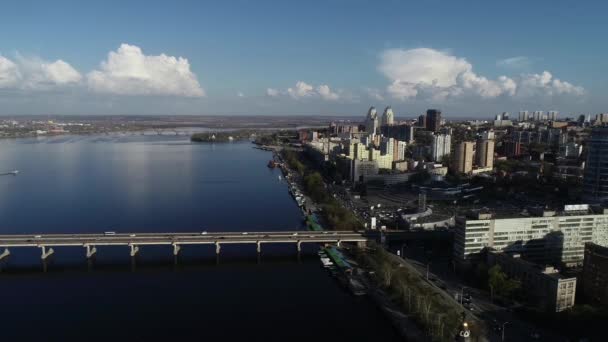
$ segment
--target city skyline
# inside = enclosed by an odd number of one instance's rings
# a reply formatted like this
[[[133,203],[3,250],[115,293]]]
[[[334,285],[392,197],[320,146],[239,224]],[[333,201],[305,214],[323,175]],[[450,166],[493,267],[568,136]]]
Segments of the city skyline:
[[[2,40],[0,47],[0,115],[88,114],[243,115],[361,115],[371,105],[381,108],[391,104],[397,117],[414,117],[430,108],[440,108],[446,117],[488,118],[501,112],[556,110],[565,115],[602,113],[608,104],[601,94],[608,88],[606,81],[596,77],[598,69],[608,68],[607,62],[599,58],[606,48],[596,44],[605,31],[599,19],[606,9],[603,3],[590,3],[584,8],[572,8],[568,3],[538,2],[504,6],[479,2],[465,7],[447,3],[413,4],[393,2],[374,3],[363,1],[345,3],[340,1],[289,4],[232,2],[212,5],[184,1],[173,7],[131,2],[116,13],[112,10],[119,3],[87,4],[65,1],[57,3],[23,3],[6,5],[0,17]],[[540,25],[518,25],[542,17],[554,17],[556,22]],[[228,12],[232,20],[226,22]]]

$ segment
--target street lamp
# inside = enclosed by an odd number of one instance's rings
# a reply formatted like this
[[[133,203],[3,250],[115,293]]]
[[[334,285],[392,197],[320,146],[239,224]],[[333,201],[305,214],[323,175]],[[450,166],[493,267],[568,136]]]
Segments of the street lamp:
[[[505,325],[511,322],[506,321],[508,322],[504,322],[502,325],[502,339],[500,340],[504,341],[505,337]]]

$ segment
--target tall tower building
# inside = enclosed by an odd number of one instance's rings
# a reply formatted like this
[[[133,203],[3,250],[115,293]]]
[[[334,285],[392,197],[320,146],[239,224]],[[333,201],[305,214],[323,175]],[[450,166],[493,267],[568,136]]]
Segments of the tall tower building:
[[[548,119],[552,121],[556,121],[557,120],[558,112],[556,111],[549,111],[548,114]]]
[[[533,114],[533,120],[536,121],[541,121],[544,115],[544,112],[542,111],[534,111]]]
[[[521,122],[528,121],[529,117],[529,115],[528,111],[520,111],[519,114],[519,121]]]
[[[445,156],[449,156],[451,151],[451,135],[447,134],[436,134],[432,136],[432,144],[431,155],[433,161],[440,162]]]
[[[494,148],[495,144],[494,140],[488,139],[480,139],[477,143],[477,148],[476,159],[477,165],[481,168],[493,168],[494,152]]]
[[[418,117],[418,119],[417,126],[426,128],[427,126],[427,118],[425,114],[423,114]]]
[[[393,125],[394,123],[394,115],[391,107],[389,106],[387,106],[384,111],[382,117],[382,125]]]
[[[588,153],[583,181],[583,197],[586,201],[593,202],[604,202],[608,201],[608,127],[599,127],[592,130],[591,138],[587,142]]]
[[[434,109],[428,109],[426,115],[426,129],[427,131],[438,132],[441,126],[441,111]]]
[[[368,111],[368,113],[366,119],[366,125],[365,123],[366,128],[366,132],[372,134],[376,134],[378,129],[378,120],[376,108],[372,106]]]
[[[474,142],[466,141],[460,143],[456,151],[456,154],[454,162],[454,167],[455,171],[459,173],[463,173],[467,174],[471,172],[473,168],[474,144]]]

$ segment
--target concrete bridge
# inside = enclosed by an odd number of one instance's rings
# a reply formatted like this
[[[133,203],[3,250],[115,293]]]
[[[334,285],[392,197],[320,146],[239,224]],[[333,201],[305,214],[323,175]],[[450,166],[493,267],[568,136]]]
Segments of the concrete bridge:
[[[342,242],[364,245],[369,239],[362,234],[354,232],[337,232],[323,231],[319,232],[299,231],[274,232],[231,232],[213,233],[209,232],[191,233],[122,233],[108,232],[101,234],[52,234],[30,235],[0,235],[0,247],[5,249],[0,254],[0,260],[10,255],[10,249],[20,247],[36,247],[41,249],[41,259],[44,260],[54,253],[53,247],[73,246],[85,248],[87,258],[91,258],[97,251],[96,246],[128,246],[132,257],[136,256],[142,246],[153,245],[173,245],[173,254],[178,255],[182,246],[207,244],[215,246],[216,253],[220,255],[221,245],[234,244],[256,244],[257,252],[261,254],[262,244],[293,244],[300,253],[302,243],[336,244],[339,246]]]

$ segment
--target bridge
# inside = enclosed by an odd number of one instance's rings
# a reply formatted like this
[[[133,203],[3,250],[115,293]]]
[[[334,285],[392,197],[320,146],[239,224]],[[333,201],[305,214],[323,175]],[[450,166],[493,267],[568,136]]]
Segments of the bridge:
[[[228,232],[214,233],[210,232],[188,233],[120,233],[108,232],[101,234],[54,234],[32,235],[19,234],[13,235],[0,235],[0,247],[5,249],[0,255],[0,260],[10,255],[10,249],[20,247],[35,247],[41,249],[41,259],[45,260],[54,253],[53,247],[73,246],[85,248],[86,257],[90,258],[95,255],[97,251],[96,246],[129,246],[132,258],[139,252],[140,247],[150,245],[172,245],[173,253],[176,257],[183,246],[192,245],[214,245],[216,254],[220,255],[221,245],[234,244],[255,244],[259,254],[263,244],[293,244],[299,253],[303,243],[331,244],[352,243],[363,245],[369,240],[363,234],[355,232],[338,232],[322,231],[318,232],[300,231],[275,231],[273,232]]]

